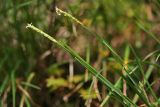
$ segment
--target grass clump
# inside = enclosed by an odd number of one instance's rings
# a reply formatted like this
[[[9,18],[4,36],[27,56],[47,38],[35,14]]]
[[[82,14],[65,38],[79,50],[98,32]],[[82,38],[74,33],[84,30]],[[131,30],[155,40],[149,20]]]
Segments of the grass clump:
[[[101,107],[120,107],[124,106],[131,107],[137,107],[141,106],[150,107],[159,107],[160,103],[159,96],[159,70],[160,66],[159,63],[160,49],[159,27],[158,23],[160,18],[159,8],[160,4],[158,1],[149,1],[144,0],[140,1],[126,0],[100,0],[89,1],[77,0],[78,1],[71,0],[67,1],[45,0],[38,1],[2,0],[0,6],[1,20],[0,35],[1,33],[0,46],[0,84],[0,107],[5,107],[10,106],[17,107],[42,107],[49,107],[53,106],[58,107],[92,107],[96,106]],[[33,22],[33,26],[32,24],[25,25],[29,22]],[[31,29],[34,31],[26,30],[27,29]],[[44,36],[44,38],[38,35]]]

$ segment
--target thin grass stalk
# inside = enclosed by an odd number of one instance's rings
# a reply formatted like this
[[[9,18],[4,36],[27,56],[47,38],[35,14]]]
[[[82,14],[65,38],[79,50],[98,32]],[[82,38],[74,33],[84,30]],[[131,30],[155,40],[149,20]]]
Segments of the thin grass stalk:
[[[76,60],[81,64],[87,69],[89,70],[89,72],[95,76],[98,74],[98,73],[95,68],[94,68],[90,65],[84,60],[74,51],[67,45],[64,42],[58,41],[53,38],[49,35],[39,29],[34,26],[30,24],[29,24],[25,27],[28,28],[29,28],[39,33],[50,40],[54,43],[56,44],[67,52]],[[113,84],[100,74],[97,76],[98,80],[100,80],[105,86],[106,84],[106,86],[109,90],[113,91],[114,95],[118,96],[120,97],[122,102],[121,103],[129,105],[135,105],[133,106],[137,107],[129,98],[123,95],[121,91],[113,86]]]
[[[113,54],[113,55],[121,65],[124,69],[125,70],[128,77],[129,77],[129,81],[122,73],[118,72],[117,72],[120,76],[126,80],[127,80],[127,82],[135,91],[145,103],[145,105],[146,103],[149,107],[150,105],[147,100],[146,96],[144,94],[142,89],[140,88],[142,87],[139,87],[129,74],[129,71],[131,71],[129,67],[128,70],[126,70],[123,64],[123,60],[109,44],[108,42],[107,42],[96,33],[91,31],[91,30],[82,23],[77,19],[70,14],[67,14],[69,13],[63,11],[56,7],[56,11],[58,15],[62,15],[61,14],[67,17],[68,17],[73,20],[79,24],[90,33],[96,37],[99,41],[101,43],[109,49]]]

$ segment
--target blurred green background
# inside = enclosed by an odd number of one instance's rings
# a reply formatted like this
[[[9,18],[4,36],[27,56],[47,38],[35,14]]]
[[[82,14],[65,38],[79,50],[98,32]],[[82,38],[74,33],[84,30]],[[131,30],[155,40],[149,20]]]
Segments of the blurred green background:
[[[138,56],[142,59],[151,52],[160,49],[159,41],[160,27],[160,0],[56,0],[58,1],[50,0],[1,0],[0,3],[0,93],[1,107],[13,106],[14,107],[83,107],[88,98],[87,97],[87,92],[93,79],[86,80],[86,76],[87,74],[85,68],[75,61],[67,54],[49,41],[33,31],[26,29],[26,24],[31,23],[57,39],[66,42],[70,46],[97,69],[101,69],[102,67],[106,67],[106,74],[103,74],[113,83],[115,83],[119,77],[115,72],[115,70],[122,71],[117,62],[113,60],[113,56],[111,55],[109,50],[107,50],[92,36],[81,27],[70,19],[57,14],[55,10],[55,6],[71,14],[82,22],[86,26],[109,42],[113,48],[117,51],[120,56],[124,56],[127,47],[129,42],[134,48]],[[91,107],[98,107],[103,99],[104,99],[107,92],[102,84],[98,84],[94,90],[99,90],[99,96],[95,91],[91,92],[92,103],[90,101]],[[153,83],[152,87],[156,94],[160,96],[160,87],[159,76],[160,78],[159,68],[155,67],[152,74],[149,79],[149,83]],[[109,107],[119,107],[123,106],[119,102],[115,101],[111,98],[109,102],[106,106]],[[134,60],[134,56],[130,53],[128,61],[129,62]],[[158,52],[153,59],[157,58],[157,66],[159,66],[158,58],[160,55]],[[131,90],[127,91],[128,96],[132,97],[134,94]],[[147,64],[144,68],[145,71],[148,66]],[[139,100],[138,105],[143,104]],[[74,70],[74,75],[70,74]]]

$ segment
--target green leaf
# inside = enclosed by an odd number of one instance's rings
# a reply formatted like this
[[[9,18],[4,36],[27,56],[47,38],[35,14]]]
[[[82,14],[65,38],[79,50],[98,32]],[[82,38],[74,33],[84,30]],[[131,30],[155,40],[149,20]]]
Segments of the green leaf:
[[[78,83],[82,81],[83,79],[84,81],[84,75],[74,75],[73,77],[73,81],[74,83]]]
[[[57,79],[53,77],[51,77],[46,80],[47,82],[47,87],[49,87],[53,90],[55,90],[61,87],[68,87],[68,83],[67,80],[66,80],[62,78],[57,78]]]
[[[80,95],[84,100],[91,99],[96,99],[97,97],[96,92],[92,90],[93,91],[90,91],[89,95],[88,92],[90,89],[82,89],[80,90],[79,91]]]

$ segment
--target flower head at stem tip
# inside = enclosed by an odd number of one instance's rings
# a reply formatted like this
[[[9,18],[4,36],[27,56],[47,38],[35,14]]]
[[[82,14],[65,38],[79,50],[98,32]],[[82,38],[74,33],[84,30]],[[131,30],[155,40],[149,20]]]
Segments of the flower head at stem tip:
[[[59,15],[61,15],[61,10],[56,7],[56,13]]]
[[[28,24],[27,24],[26,28],[28,28],[32,26],[32,23]]]

